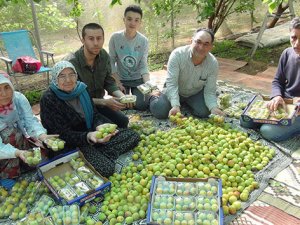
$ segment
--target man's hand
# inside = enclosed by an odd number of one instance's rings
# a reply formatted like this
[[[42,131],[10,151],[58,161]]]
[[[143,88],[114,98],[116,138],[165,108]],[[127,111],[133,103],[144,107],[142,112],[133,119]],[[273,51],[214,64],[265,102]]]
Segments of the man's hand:
[[[173,106],[169,112],[169,117],[172,115],[176,115],[177,112],[181,113],[180,108],[179,106],[174,106],[174,108]]]
[[[117,85],[119,89],[122,93],[126,94],[126,89],[123,85],[122,83],[117,83]]]
[[[211,110],[211,114],[220,115],[221,116],[225,116],[225,114],[222,110],[217,107],[216,107]]]
[[[148,74],[143,74],[142,76],[144,84],[145,83],[148,81],[150,81],[150,74],[146,73]]]
[[[119,111],[124,109],[126,108],[126,104],[123,104],[118,101],[114,98],[110,98],[108,99],[104,99],[103,102],[104,100],[104,105],[115,111]]]
[[[285,110],[286,110],[286,105],[282,97],[281,96],[277,96],[275,97],[270,101],[268,102],[267,107],[272,111],[278,110],[276,109],[280,106],[278,105],[282,105]]]

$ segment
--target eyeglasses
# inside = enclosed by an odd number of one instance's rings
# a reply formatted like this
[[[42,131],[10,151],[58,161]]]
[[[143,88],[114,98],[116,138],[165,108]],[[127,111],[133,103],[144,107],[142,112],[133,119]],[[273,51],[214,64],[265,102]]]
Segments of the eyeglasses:
[[[69,78],[71,80],[75,80],[77,78],[77,74],[75,73],[71,73],[69,74],[60,74],[58,77],[58,79],[62,80],[60,81],[65,81]]]

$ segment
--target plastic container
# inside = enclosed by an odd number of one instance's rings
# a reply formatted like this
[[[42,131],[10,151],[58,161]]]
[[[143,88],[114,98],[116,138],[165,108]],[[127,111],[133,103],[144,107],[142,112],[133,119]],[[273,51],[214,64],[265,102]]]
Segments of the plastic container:
[[[178,212],[174,212],[174,221],[173,219],[174,224],[187,224],[191,225],[196,224],[195,219],[195,213],[191,212],[180,212],[176,211]]]
[[[46,195],[42,195],[40,199],[36,202],[32,210],[32,212],[36,212],[40,211],[44,216],[48,215],[49,211],[49,210],[55,203],[53,199]]]
[[[176,194],[180,196],[195,196],[197,193],[197,189],[195,185],[195,183],[189,182],[178,182],[177,185]]]
[[[46,139],[44,142],[48,148],[52,149],[54,151],[58,151],[64,149],[65,144],[66,142],[61,139],[54,137],[52,138]]]
[[[82,182],[78,182],[80,183],[76,183],[73,187],[73,188],[78,196],[80,196],[87,193],[87,192],[91,190],[89,186],[86,183]]]
[[[194,211],[196,208],[196,201],[195,197],[191,196],[176,196],[175,199],[175,210],[178,211]]]
[[[197,182],[198,195],[200,196],[207,197],[213,197],[218,195],[218,187],[219,185],[217,181],[213,179],[209,179],[208,182]]]
[[[171,210],[156,210],[154,209],[151,213],[151,217],[150,221],[155,223],[162,224],[173,224],[173,216],[174,212]]]
[[[74,205],[69,205],[63,206],[63,221],[65,225],[78,225],[80,222],[80,210],[78,205],[72,204]]]
[[[153,208],[158,209],[174,209],[174,196],[168,195],[155,195],[155,196],[153,200]]]
[[[104,180],[99,177],[95,175],[95,176],[89,178],[87,181],[90,187],[95,188],[96,188],[103,185],[105,182]]]
[[[77,197],[76,193],[73,188],[69,185],[66,186],[66,187],[58,191],[59,195],[67,201],[71,201],[73,199]]]
[[[126,104],[127,103],[135,103],[136,101],[136,96],[134,95],[125,95],[123,96],[119,99],[120,103]]]
[[[53,221],[50,217],[45,217],[43,221],[43,224],[46,225],[55,225]]]
[[[44,216],[42,212],[35,211],[37,212],[32,212],[29,214],[27,216],[24,221],[21,221],[25,224],[43,224]]]
[[[197,210],[201,211],[202,210],[210,210],[216,212],[218,212],[219,208],[219,205],[218,198],[214,197],[206,197],[200,196],[196,198],[196,200]]]
[[[82,166],[78,168],[76,172],[77,172],[77,173],[80,177],[83,180],[87,180],[95,175],[89,168],[85,166]]]
[[[204,224],[211,225],[219,225],[219,218],[217,214],[211,211],[200,211],[196,213],[196,218],[195,216],[196,221],[196,225],[206,225]]]
[[[171,195],[175,194],[176,188],[176,182],[161,181],[157,181],[155,191],[156,194],[162,194]]]
[[[55,207],[51,207],[49,210],[51,216],[55,225],[63,225],[63,206],[53,206]]]

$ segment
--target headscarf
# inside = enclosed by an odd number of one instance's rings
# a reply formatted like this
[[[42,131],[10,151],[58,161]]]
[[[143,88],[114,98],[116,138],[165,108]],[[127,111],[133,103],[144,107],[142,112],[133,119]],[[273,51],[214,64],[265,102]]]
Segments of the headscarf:
[[[6,108],[0,114],[0,131],[9,126],[13,126],[17,123],[19,128],[22,128],[21,122],[19,118],[18,111],[16,104],[14,100],[15,98],[15,94],[13,85],[10,80],[8,74],[2,71],[0,71],[0,84],[2,84],[6,83],[11,87],[13,91],[12,102],[2,108]],[[24,133],[23,129],[22,131]]]
[[[0,84],[2,84],[7,83],[11,88],[13,92],[14,90],[14,88],[9,78],[9,75],[6,73],[2,71],[0,71]],[[4,106],[0,106],[0,115],[8,115],[11,111],[12,113],[13,107],[13,101],[11,101],[11,102]]]
[[[82,82],[78,81],[77,82],[75,88],[70,92],[66,92],[58,88],[58,77],[61,72],[66,68],[71,68],[77,74],[75,67],[69,62],[67,61],[61,61],[57,63],[56,63],[52,69],[51,73],[52,77],[52,80],[50,85],[50,89],[55,93],[58,98],[64,101],[67,101],[72,100],[78,97],[82,106],[85,115],[85,119],[87,127],[89,130],[92,126],[93,118],[93,108],[92,104],[91,99],[87,91],[87,85]]]

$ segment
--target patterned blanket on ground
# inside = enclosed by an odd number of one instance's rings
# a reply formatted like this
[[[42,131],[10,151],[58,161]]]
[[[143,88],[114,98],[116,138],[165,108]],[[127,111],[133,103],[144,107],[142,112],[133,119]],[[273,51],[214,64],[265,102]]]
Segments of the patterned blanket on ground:
[[[296,137],[288,141],[277,144],[268,142],[262,139],[257,131],[245,129],[239,126],[239,120],[232,118],[226,118],[226,122],[230,123],[234,127],[248,133],[252,139],[261,141],[266,145],[276,148],[276,156],[266,168],[256,174],[255,178],[259,181],[260,188],[251,193],[250,200],[242,205],[243,211],[238,214],[225,217],[225,224],[238,225],[257,225],[261,224],[265,225],[291,225],[300,224],[300,181],[299,177],[300,169],[300,153],[296,150],[300,148],[300,139]],[[241,87],[232,86],[220,81],[218,84],[218,95],[229,92],[232,96],[232,102],[237,103],[242,101],[247,102],[257,93],[247,90],[239,88]],[[158,120],[152,117],[149,112],[137,112],[133,110],[129,110],[125,112],[128,116],[134,114],[138,114],[144,119],[151,120],[157,129],[168,130],[172,126],[168,120]],[[116,172],[120,172],[122,168],[132,162],[132,151],[119,157],[116,167]],[[145,220],[141,221],[136,221],[135,224],[145,224]],[[184,115],[189,116],[188,111],[183,108]],[[99,212],[98,210],[92,217],[96,219]],[[9,221],[1,222],[0,224],[11,224]],[[31,173],[28,177],[35,177]],[[99,203],[91,203],[99,206]]]

